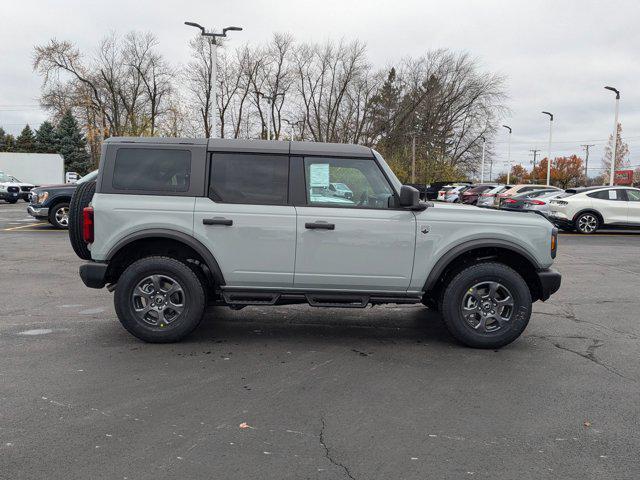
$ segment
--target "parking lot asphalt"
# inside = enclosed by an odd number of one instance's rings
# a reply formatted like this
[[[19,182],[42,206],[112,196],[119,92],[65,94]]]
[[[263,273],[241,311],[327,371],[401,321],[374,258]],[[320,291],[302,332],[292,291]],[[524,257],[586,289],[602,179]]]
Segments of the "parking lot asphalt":
[[[390,306],[362,309],[318,309],[302,306],[210,310],[200,328],[183,344],[147,345],[127,334],[116,319],[110,292],[84,288],[76,272],[80,263],[69,245],[67,234],[28,219],[24,202],[13,205],[0,204],[0,404],[0,479],[116,478],[125,479],[392,479],[637,478],[640,467],[640,315],[640,234],[610,233],[588,237],[561,235],[556,267],[563,275],[563,287],[548,303],[536,302],[531,322],[521,339],[498,351],[473,350],[457,345],[444,329],[437,314],[418,306]]]

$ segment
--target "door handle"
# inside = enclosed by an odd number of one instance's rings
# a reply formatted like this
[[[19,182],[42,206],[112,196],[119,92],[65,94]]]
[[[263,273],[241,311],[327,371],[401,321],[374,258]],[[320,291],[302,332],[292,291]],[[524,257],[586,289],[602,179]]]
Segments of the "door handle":
[[[331,230],[335,230],[335,224],[324,222],[308,222],[306,223],[305,224],[305,228],[308,229],[320,229]]]
[[[201,222],[205,225],[215,225],[230,226],[233,224],[233,220],[220,217],[215,217],[217,218],[204,218]]]

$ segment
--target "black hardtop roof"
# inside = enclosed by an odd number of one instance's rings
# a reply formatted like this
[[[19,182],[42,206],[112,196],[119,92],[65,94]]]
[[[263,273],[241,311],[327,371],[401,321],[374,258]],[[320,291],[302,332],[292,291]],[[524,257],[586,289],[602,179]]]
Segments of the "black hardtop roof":
[[[361,145],[334,143],[268,140],[240,139],[215,139],[156,137],[112,137],[105,140],[105,143],[127,143],[157,145],[207,145],[207,150],[213,152],[241,152],[285,154],[300,155],[359,157],[365,157],[374,158],[371,148]]]

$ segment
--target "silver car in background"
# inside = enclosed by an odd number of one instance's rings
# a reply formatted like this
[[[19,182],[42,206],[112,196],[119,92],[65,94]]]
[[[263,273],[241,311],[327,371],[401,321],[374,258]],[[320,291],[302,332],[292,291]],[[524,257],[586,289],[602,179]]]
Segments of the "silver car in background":
[[[480,207],[491,208],[495,208],[495,199],[498,194],[510,188],[510,185],[499,185],[479,195],[476,205]]]
[[[535,196],[535,192],[527,198],[524,203],[523,210],[536,211],[542,214],[543,216],[548,217],[550,212],[549,201],[558,197],[562,195],[566,195],[565,191],[561,190],[556,191],[545,192]]]

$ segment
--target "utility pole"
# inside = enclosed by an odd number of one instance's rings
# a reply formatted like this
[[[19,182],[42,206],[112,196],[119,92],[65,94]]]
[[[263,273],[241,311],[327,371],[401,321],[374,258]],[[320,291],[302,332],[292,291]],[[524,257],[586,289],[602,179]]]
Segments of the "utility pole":
[[[411,178],[411,182],[415,185],[416,155],[416,137],[415,132],[412,136],[412,159]]]
[[[184,22],[185,25],[197,28],[201,30],[201,36],[209,37],[211,47],[210,54],[212,87],[212,110],[213,112],[211,120],[211,135],[214,139],[216,136],[216,130],[217,102],[216,98],[217,90],[217,51],[218,43],[216,39],[227,36],[227,31],[242,31],[241,27],[230,26],[223,29],[222,33],[216,33],[212,31],[206,31],[204,27],[194,22]]]
[[[588,181],[589,183],[588,176],[588,171],[589,151],[590,147],[596,146],[593,144],[584,144],[583,143],[582,148],[583,146],[586,152],[585,157],[585,186],[588,186]]]
[[[271,96],[264,94],[263,92],[257,91],[258,98],[262,97],[262,98],[266,99],[269,105],[269,110],[267,113],[267,140],[271,140],[271,122],[273,110],[273,106],[278,96],[283,96],[284,98],[284,93],[281,92]],[[273,126],[274,134],[275,137],[275,123]]]
[[[532,173],[536,172],[535,171],[537,159],[537,153],[541,151],[540,149],[533,149],[529,150],[533,153],[533,166]],[[534,180],[538,180],[536,179],[534,178]]]

